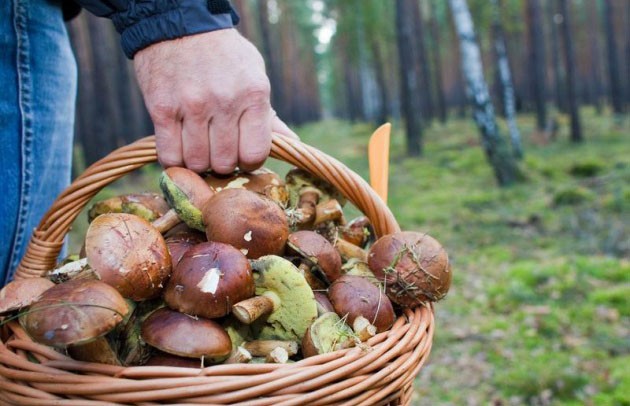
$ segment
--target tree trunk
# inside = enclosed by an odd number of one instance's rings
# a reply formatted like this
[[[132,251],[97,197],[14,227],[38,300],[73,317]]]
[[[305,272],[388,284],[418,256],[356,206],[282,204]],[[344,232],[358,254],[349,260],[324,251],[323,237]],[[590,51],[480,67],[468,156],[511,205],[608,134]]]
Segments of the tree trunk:
[[[431,85],[432,81],[429,66],[429,61],[428,54],[426,50],[426,42],[423,16],[418,0],[410,0],[411,17],[415,41],[411,42],[417,47],[416,57],[417,69],[420,75],[421,91],[418,95],[422,107],[422,111],[425,124],[429,124],[434,115],[433,99],[431,91]]]
[[[572,142],[582,142],[583,140],[579,116],[575,86],[575,62],[570,24],[570,14],[568,9],[567,0],[560,0],[560,6],[563,17],[562,33],[563,45],[563,50],[564,60],[567,72],[566,83],[569,110],[571,126],[571,133],[570,137]]]
[[[509,152],[506,142],[500,135],[496,124],[494,112],[484,77],[480,52],[475,35],[473,22],[467,4],[465,0],[449,0],[455,26],[457,30],[460,44],[462,68],[465,75],[469,97],[472,103],[474,112],[474,119],[480,131],[483,146],[487,157],[494,170],[495,176],[500,186],[507,186],[516,182],[521,178],[519,170],[515,160]]]
[[[594,1],[586,2],[587,8],[587,19],[589,43],[589,56],[590,64],[589,68],[590,72],[590,92],[593,98],[593,103],[598,114],[601,114],[602,107],[601,104],[602,91],[601,70],[600,66],[601,58],[600,40],[598,22],[597,3]]]
[[[534,102],[536,110],[536,122],[538,131],[544,131],[546,126],[547,116],[546,108],[545,79],[544,42],[542,21],[540,5],[540,0],[526,0],[527,15],[529,40],[529,65],[530,81],[532,86]]]
[[[284,100],[284,84],[282,78],[282,71],[280,62],[277,53],[273,51],[271,44],[271,37],[268,10],[268,4],[267,0],[260,0],[258,3],[258,16],[261,38],[261,50],[265,60],[271,87],[271,99],[272,105],[277,111],[281,117],[287,115],[287,109]]]
[[[554,85],[554,95],[556,106],[560,112],[567,112],[566,103],[566,98],[564,93],[562,69],[560,63],[560,50],[558,28],[559,24],[561,24],[561,16],[556,12],[555,1],[552,0],[547,2],[547,11],[551,28],[551,53],[553,69]]]
[[[500,86],[503,96],[504,109],[508,125],[513,154],[518,159],[523,158],[523,151],[520,134],[516,121],[514,90],[505,43],[504,33],[501,21],[499,0],[493,0],[494,15],[493,22],[493,31],[494,45],[497,58]]]
[[[387,122],[390,114],[389,110],[390,104],[389,95],[387,91],[387,86],[385,72],[384,61],[377,38],[373,35],[370,34],[370,45],[374,60],[374,65],[379,101],[379,109],[377,119],[378,124]]]
[[[444,96],[444,89],[442,77],[442,71],[440,50],[441,45],[440,40],[440,29],[437,21],[435,0],[430,1],[431,12],[430,23],[432,42],[432,47],[431,45],[434,72],[436,103],[437,112],[440,122],[445,123],[447,118],[446,108]]]
[[[406,124],[407,152],[408,156],[420,156],[422,152],[422,134],[420,114],[419,98],[418,96],[420,92],[417,74],[415,68],[414,70],[416,49],[412,42],[413,28],[410,19],[410,9],[408,0],[396,0],[396,35],[398,48],[401,92],[401,111]]]
[[[611,0],[603,0],[604,11],[603,15],[604,19],[604,27],[606,39],[607,60],[609,75],[609,86],[610,96],[614,113],[618,115],[623,114],[623,109],[622,94],[623,90],[619,72],[617,53],[616,34],[614,27],[614,21],[613,17],[614,13],[612,2]]]

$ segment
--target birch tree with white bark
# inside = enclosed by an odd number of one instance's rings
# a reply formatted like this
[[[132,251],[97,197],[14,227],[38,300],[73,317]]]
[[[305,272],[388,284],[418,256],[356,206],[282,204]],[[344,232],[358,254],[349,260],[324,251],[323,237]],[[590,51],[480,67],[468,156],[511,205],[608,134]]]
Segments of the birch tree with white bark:
[[[493,169],[496,178],[500,186],[507,186],[521,180],[522,176],[514,158],[510,152],[506,142],[499,132],[496,122],[494,110],[491,102],[487,85],[484,78],[480,49],[474,31],[474,26],[466,0],[449,0],[449,3],[460,45],[462,71],[464,75],[467,87],[467,94],[473,108],[473,116],[479,130],[483,147],[487,158]]]

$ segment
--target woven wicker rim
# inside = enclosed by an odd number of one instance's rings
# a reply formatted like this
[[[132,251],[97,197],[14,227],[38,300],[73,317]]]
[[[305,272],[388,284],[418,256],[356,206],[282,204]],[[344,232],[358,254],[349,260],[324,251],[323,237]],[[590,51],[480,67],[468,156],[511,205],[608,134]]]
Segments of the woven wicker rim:
[[[48,405],[159,404],[154,402],[197,404],[278,405],[321,405],[328,404],[361,405],[410,404],[413,380],[430,353],[434,326],[432,305],[405,310],[391,329],[372,338],[363,346],[308,358],[292,364],[249,364],[221,365],[198,369],[167,367],[123,367],[75,361],[45,346],[32,342],[17,322],[10,322],[3,325],[0,349],[0,399],[11,404]],[[64,238],[76,216],[100,189],[139,167],[156,160],[154,137],[147,137],[115,151],[89,168],[62,193],[46,214],[35,231],[15,278],[39,277],[54,266]],[[378,236],[400,231],[390,210],[363,179],[335,159],[303,143],[274,134],[271,156],[294,165],[330,182],[372,221]]]

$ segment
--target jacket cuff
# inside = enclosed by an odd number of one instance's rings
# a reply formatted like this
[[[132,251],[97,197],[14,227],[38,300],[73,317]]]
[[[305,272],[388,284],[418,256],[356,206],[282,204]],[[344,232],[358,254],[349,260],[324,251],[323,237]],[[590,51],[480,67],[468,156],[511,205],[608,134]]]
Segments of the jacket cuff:
[[[179,0],[176,7],[157,14],[147,16],[126,27],[117,20],[116,15],[112,18],[121,36],[122,48],[127,57],[132,59],[137,52],[155,43],[195,34],[234,27],[238,22],[238,16],[233,9],[223,13],[213,14],[209,9],[208,0]]]

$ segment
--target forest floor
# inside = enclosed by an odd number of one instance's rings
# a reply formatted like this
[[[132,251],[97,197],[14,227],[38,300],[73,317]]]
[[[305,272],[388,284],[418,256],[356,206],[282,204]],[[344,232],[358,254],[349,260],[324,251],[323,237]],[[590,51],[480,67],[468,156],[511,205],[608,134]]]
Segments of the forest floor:
[[[413,405],[630,405],[630,154],[629,125],[584,110],[582,119],[586,141],[579,146],[568,142],[567,124],[562,117],[557,141],[544,145],[528,142],[534,125],[531,117],[521,116],[519,123],[525,143],[525,157],[521,164],[527,181],[506,189],[498,188],[483,153],[475,127],[470,119],[453,119],[444,125],[434,124],[425,132],[425,150],[422,159],[405,158],[401,124],[396,124],[392,140],[389,204],[403,229],[429,232],[447,248],[453,264],[454,282],[448,297],[436,305],[436,333],[430,359],[416,380]],[[349,167],[367,178],[366,144],[374,126],[328,120],[296,129],[302,140],[343,161]],[[156,169],[148,169],[101,192],[101,197],[134,189],[133,183],[151,174],[155,185],[141,188],[155,190],[157,182]],[[78,247],[86,225],[83,214],[73,231],[71,246]],[[271,164],[280,171],[284,165]]]

